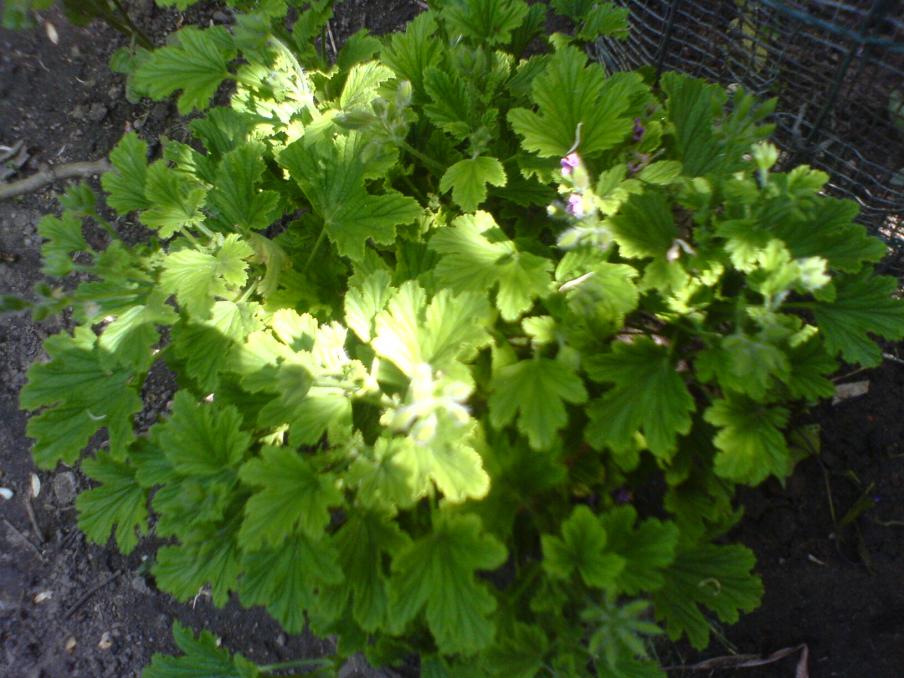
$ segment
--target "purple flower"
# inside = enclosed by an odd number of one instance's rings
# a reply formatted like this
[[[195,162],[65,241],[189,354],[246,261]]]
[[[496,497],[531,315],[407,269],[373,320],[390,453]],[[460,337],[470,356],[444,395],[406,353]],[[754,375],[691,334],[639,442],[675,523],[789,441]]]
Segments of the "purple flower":
[[[633,493],[627,488],[623,487],[618,489],[613,492],[613,498],[616,504],[621,505],[629,503],[633,500]]]
[[[585,214],[582,195],[575,193],[569,196],[566,207],[566,211],[571,215],[579,219],[585,216]]]
[[[561,171],[563,176],[568,176],[572,174],[573,170],[577,168],[580,164],[580,158],[578,154],[573,152],[562,158],[560,162],[561,166]]]
[[[632,138],[634,142],[639,142],[643,139],[645,132],[645,128],[640,118],[635,118],[634,120],[633,133]]]

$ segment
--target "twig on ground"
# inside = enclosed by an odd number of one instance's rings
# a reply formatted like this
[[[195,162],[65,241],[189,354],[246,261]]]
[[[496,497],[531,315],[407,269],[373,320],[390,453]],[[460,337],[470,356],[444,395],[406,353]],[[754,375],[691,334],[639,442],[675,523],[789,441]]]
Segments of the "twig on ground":
[[[106,158],[96,161],[87,161],[68,163],[45,168],[30,176],[20,180],[6,184],[0,184],[0,201],[22,194],[34,191],[54,181],[71,178],[91,176],[105,172],[112,168]]]
[[[37,538],[40,544],[45,542],[44,535],[38,524],[31,501],[30,497],[26,496],[24,498],[24,503],[27,515]]]
[[[123,571],[116,571],[101,583],[91,588],[76,601],[66,612],[63,616],[64,620],[68,618],[73,614],[92,596],[98,591],[110,583],[121,575]]]
[[[3,519],[4,524],[22,540],[26,544],[27,544],[42,561],[46,559],[38,547],[29,540],[22,532],[6,519]]]
[[[764,657],[748,654],[717,657],[691,665],[673,666],[664,667],[666,671],[710,671],[720,669],[752,668],[774,663],[799,652],[800,656],[796,669],[795,678],[809,678],[808,667],[809,649],[807,644],[801,644],[796,646],[784,648]]]

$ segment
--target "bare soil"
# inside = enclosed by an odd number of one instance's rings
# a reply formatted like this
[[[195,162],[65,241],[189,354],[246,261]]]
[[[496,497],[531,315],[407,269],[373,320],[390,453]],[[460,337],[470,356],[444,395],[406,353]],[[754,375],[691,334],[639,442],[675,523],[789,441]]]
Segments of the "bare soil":
[[[849,377],[870,382],[869,394],[820,409],[815,415],[822,426],[822,454],[803,463],[784,488],[774,482],[742,495],[748,514],[732,537],[755,549],[767,590],[763,606],[733,627],[725,628],[704,654],[688,653],[678,646],[664,648],[664,659],[680,665],[731,653],[766,653],[805,642],[810,650],[809,671],[812,678],[901,678],[904,674],[904,391],[904,365],[889,361],[882,368]],[[330,653],[331,643],[304,635],[288,636],[262,610],[244,611],[235,602],[218,611],[204,595],[189,604],[178,604],[157,590],[144,565],[150,546],[123,558],[115,549],[88,544],[76,526],[74,496],[88,484],[75,468],[40,472],[32,465],[18,394],[30,363],[41,357],[41,341],[65,326],[66,318],[34,323],[26,314],[0,317],[0,485],[15,494],[0,504],[0,675],[12,678],[89,678],[138,676],[155,652],[175,653],[170,633],[172,620],[216,632],[226,646],[264,664]],[[107,58],[125,39],[101,24],[78,29],[51,13],[59,42],[51,42],[44,27],[20,33],[0,31],[0,146],[23,141],[30,159],[16,171],[23,177],[47,164],[103,158],[127,128],[138,129],[149,141],[180,126],[172,104],[144,102],[132,106],[124,98],[122,77],[108,72]],[[54,211],[58,185],[0,204],[0,292],[26,296],[41,277],[36,224],[42,214]],[[332,27],[338,41],[364,25],[379,33],[398,27],[418,12],[416,0],[345,0]],[[137,0],[130,6],[135,21],[158,42],[185,21],[220,22],[225,16],[212,8],[185,14],[157,9],[150,0]],[[764,667],[702,674],[757,678],[794,676],[796,656]],[[165,405],[171,389],[167,378],[151,378],[145,390],[148,417]],[[42,483],[37,498],[29,498],[33,473]],[[862,512],[850,511],[864,497],[874,502]]]

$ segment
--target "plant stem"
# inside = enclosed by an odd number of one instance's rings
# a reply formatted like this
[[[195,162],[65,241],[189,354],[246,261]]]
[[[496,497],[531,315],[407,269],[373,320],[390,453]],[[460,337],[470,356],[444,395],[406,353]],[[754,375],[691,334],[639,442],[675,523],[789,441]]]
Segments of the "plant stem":
[[[396,143],[403,149],[413,156],[422,161],[426,165],[435,171],[437,171],[441,174],[445,172],[446,168],[441,163],[426,155],[403,140],[398,140]]]
[[[152,41],[134,24],[120,0],[111,0],[122,16],[130,30],[141,46],[149,50],[154,48]]]
[[[306,273],[309,267],[313,261],[320,247],[326,236],[325,225],[321,230],[321,231],[302,270],[302,273]]]

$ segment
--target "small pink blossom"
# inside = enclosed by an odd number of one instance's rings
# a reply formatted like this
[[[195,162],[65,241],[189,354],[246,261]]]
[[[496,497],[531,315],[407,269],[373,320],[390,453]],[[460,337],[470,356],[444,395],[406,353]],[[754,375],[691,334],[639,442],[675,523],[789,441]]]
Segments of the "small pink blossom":
[[[569,196],[566,207],[566,211],[571,215],[579,219],[585,216],[585,212],[584,208],[583,199],[580,194],[574,193]]]
[[[575,152],[573,152],[562,158],[560,162],[562,175],[567,176],[571,175],[574,169],[575,169],[580,165],[581,161],[579,155]]]

